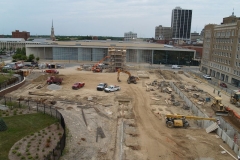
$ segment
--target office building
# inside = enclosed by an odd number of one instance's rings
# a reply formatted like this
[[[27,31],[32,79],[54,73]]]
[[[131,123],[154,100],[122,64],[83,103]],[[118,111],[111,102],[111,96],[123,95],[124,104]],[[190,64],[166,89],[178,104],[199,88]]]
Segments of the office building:
[[[134,33],[130,31],[131,32],[128,32],[124,33],[124,41],[136,41],[137,39],[137,33]]]
[[[22,31],[24,32],[19,32],[19,30],[16,30],[12,32],[12,38],[24,38],[26,41],[30,36],[30,32]]]
[[[158,40],[171,40],[172,38],[172,28],[170,27],[164,27],[161,25],[157,26],[155,28],[155,39]]]
[[[240,87],[240,29],[239,31],[240,25],[240,18],[235,16],[234,13],[231,16],[223,18],[223,22],[219,25],[213,24],[206,25],[204,29],[204,35],[203,54],[201,64],[201,71],[210,75],[222,81],[228,82]]]
[[[190,37],[191,29],[192,14],[192,10],[185,9],[179,8],[181,7],[176,7],[176,8],[172,10],[172,18],[171,23],[172,33],[172,37],[175,41],[176,43],[178,40],[182,40],[187,41],[191,39]]]

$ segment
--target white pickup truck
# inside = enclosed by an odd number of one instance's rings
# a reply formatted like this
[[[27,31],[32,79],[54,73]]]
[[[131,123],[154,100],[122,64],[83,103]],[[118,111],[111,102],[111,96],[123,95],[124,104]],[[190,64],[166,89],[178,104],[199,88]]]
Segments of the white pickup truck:
[[[108,87],[103,90],[106,92],[110,92],[119,91],[120,90],[120,86],[113,85],[109,85]]]
[[[182,68],[177,65],[172,65],[172,69],[180,69]]]

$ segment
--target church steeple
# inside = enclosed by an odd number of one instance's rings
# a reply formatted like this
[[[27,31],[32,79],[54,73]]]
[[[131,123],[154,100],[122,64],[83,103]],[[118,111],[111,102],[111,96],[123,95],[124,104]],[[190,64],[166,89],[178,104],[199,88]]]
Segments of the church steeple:
[[[52,21],[51,34],[51,40],[54,41],[55,41],[54,29],[53,24],[53,19]]]

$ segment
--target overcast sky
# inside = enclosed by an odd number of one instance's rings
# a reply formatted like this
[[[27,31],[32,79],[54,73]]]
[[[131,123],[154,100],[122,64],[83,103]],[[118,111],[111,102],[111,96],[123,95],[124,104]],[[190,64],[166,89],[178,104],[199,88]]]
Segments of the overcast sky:
[[[240,17],[240,0],[0,0],[0,34],[10,35],[13,30],[28,31],[32,35],[50,35],[51,31],[52,19],[54,25],[55,35],[79,35],[84,36],[88,35],[103,36],[116,36],[123,37],[125,32],[133,31],[141,38],[147,38],[154,37],[155,27],[159,25],[170,27],[171,25],[171,17],[172,9],[179,5],[182,9],[192,9],[193,12],[191,32],[201,32],[205,25],[211,23],[220,24],[223,17],[227,17],[231,15],[234,7],[234,12],[236,16]]]

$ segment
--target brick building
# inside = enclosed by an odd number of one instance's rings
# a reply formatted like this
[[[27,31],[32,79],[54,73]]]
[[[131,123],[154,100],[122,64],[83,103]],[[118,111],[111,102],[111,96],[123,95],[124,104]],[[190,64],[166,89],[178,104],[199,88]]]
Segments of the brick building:
[[[19,32],[19,30],[16,30],[12,32],[12,38],[24,38],[26,41],[30,36],[30,32],[26,32],[26,31]]]

